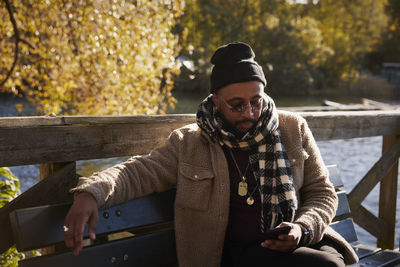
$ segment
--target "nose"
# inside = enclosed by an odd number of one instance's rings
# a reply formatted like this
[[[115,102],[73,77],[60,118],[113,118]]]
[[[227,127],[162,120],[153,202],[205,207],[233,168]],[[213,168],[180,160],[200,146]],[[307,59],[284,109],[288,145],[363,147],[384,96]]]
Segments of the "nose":
[[[254,112],[252,107],[250,106],[252,105],[247,105],[245,110],[243,111],[241,115],[243,115],[241,116],[247,119],[250,119],[254,117]]]

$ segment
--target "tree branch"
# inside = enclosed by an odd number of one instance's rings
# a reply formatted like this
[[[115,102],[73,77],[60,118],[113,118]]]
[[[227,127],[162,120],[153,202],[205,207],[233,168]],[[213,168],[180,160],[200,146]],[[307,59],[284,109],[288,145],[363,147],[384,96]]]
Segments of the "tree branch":
[[[28,45],[28,47],[32,49],[36,49],[37,48],[24,39],[23,38],[19,38],[19,41],[27,45]]]

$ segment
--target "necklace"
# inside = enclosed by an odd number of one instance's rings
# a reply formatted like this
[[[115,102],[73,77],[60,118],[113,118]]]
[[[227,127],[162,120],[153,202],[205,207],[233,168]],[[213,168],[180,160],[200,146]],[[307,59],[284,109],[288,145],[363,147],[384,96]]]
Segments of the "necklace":
[[[254,204],[254,200],[253,195],[258,187],[258,182],[257,184],[253,190],[251,194],[250,193],[247,199],[246,198],[246,202],[248,205],[252,205]]]
[[[248,163],[245,170],[244,174],[243,175],[238,165],[231,149],[229,149],[230,154],[233,160],[236,167],[241,178],[241,180],[238,184],[238,195],[241,196],[248,196],[246,200],[246,202],[248,205],[252,205],[254,204],[254,200],[253,195],[256,190],[258,187],[258,183],[251,193],[251,195],[248,191],[248,188],[247,179],[245,176],[247,172],[248,168],[250,164],[250,160]]]

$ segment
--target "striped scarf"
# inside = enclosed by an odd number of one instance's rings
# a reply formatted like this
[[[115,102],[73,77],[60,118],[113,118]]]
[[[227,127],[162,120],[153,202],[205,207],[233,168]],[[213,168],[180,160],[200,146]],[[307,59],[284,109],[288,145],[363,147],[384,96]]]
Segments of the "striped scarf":
[[[207,133],[213,141],[218,142],[221,146],[225,144],[232,149],[240,149],[249,151],[249,159],[257,182],[261,198],[261,231],[264,232],[264,229],[272,229],[284,221],[289,222],[293,222],[297,206],[297,200],[292,177],[290,165],[287,154],[282,143],[279,128],[278,114],[273,100],[264,93],[263,100],[263,109],[255,127],[239,139],[232,133],[224,128],[225,123],[223,119],[216,109],[212,99],[212,95],[208,96],[200,105],[196,116],[199,127]]]

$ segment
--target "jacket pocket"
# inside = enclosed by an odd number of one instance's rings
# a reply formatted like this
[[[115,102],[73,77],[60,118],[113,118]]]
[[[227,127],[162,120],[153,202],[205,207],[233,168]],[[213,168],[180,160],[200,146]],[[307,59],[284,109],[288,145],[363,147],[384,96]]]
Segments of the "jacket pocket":
[[[214,174],[212,170],[206,168],[200,167],[185,163],[182,163],[179,168],[179,172],[178,177],[176,198],[175,202],[178,206],[192,209],[197,210],[204,211],[208,209],[210,199],[212,190],[212,183],[214,176]]]
[[[304,182],[304,161],[308,159],[309,155],[302,147],[298,147],[293,149],[287,150],[288,157],[290,162],[291,169],[294,180],[294,186],[296,190],[296,192],[300,192],[299,191],[302,186]]]
[[[297,147],[297,148],[289,150],[286,151],[288,155],[288,157],[290,161],[291,166],[299,166],[300,164],[303,165],[305,160],[307,160],[309,156],[309,154],[301,147]]]

